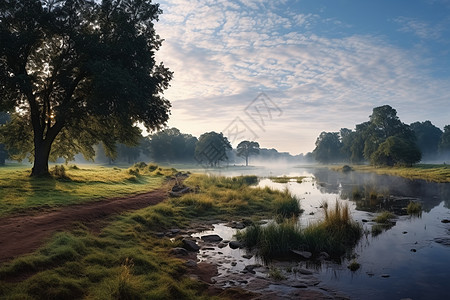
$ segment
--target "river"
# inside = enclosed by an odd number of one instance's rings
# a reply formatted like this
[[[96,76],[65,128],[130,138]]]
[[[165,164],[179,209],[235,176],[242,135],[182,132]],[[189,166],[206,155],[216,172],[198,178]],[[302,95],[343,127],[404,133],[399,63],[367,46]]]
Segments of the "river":
[[[443,223],[442,220],[450,220],[450,183],[432,183],[419,180],[410,180],[392,176],[353,172],[343,173],[324,168],[304,167],[260,168],[229,168],[213,172],[225,176],[248,175],[257,175],[261,177],[259,186],[269,186],[276,189],[288,188],[299,200],[304,211],[298,220],[303,226],[323,217],[321,206],[324,201],[332,204],[336,201],[348,203],[354,220],[360,222],[366,233],[350,254],[339,261],[301,262],[302,267],[314,270],[322,283],[339,291],[354,299],[447,299],[450,279],[450,223]],[[375,233],[372,229],[375,224],[372,220],[381,210],[388,210],[396,213],[395,225],[384,227]],[[410,200],[422,203],[422,213],[417,216],[408,216],[403,208]],[[293,181],[284,184],[271,182],[269,176],[307,176],[301,183]],[[353,260],[357,261],[362,266],[356,271],[350,271],[346,266]],[[220,234],[231,236],[236,231],[225,232],[228,227],[217,225]],[[369,200],[353,199],[355,194],[366,194]]]

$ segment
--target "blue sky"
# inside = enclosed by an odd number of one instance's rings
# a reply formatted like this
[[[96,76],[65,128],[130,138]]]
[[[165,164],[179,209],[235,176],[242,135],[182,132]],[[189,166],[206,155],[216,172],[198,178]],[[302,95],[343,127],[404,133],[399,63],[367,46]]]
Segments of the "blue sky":
[[[155,31],[165,40],[156,57],[174,72],[174,78],[164,96],[172,102],[172,114],[169,125],[196,136],[208,131],[223,132],[235,146],[243,139],[257,140],[262,147],[273,148],[295,154],[313,151],[316,137],[323,131],[337,131],[343,127],[354,129],[355,124],[367,121],[374,107],[387,104],[395,108],[401,120],[406,123],[429,120],[441,129],[450,122],[450,0],[312,0],[284,1],[248,0],[233,1],[217,0],[174,0],[158,2],[163,11]]]

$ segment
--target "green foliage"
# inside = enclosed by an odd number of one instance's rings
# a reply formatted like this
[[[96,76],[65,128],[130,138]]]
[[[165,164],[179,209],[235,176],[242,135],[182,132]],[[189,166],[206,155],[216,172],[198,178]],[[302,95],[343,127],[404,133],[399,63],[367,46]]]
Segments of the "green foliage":
[[[280,223],[271,223],[267,226],[255,225],[248,227],[243,231],[238,231],[236,238],[245,243],[246,247],[258,249],[258,254],[264,260],[270,260],[274,258],[284,257],[290,254],[290,249],[295,249],[312,252],[317,254],[324,251],[333,256],[338,256],[342,255],[348,250],[353,247],[362,235],[362,226],[351,220],[348,206],[339,204],[337,201],[334,209],[328,209],[328,205],[324,204],[324,220],[311,224],[302,229],[297,222],[296,218],[286,219]]]
[[[424,159],[431,158],[435,158],[438,153],[439,143],[443,134],[442,130],[435,126],[428,120],[424,122],[415,122],[410,125],[411,128],[414,132],[417,139],[417,145],[423,155]]]
[[[200,136],[195,148],[195,159],[200,163],[212,166],[219,166],[220,162],[227,161],[228,159],[227,151],[232,149],[231,145],[227,139],[222,133],[219,134],[215,132],[209,132],[203,134]]]
[[[286,277],[284,276],[279,268],[271,267],[269,270],[268,276],[276,281],[281,281],[286,279]]]
[[[169,118],[170,102],[162,97],[163,92],[168,86],[173,74],[161,63],[156,63],[154,54],[163,42],[155,33],[153,24],[161,12],[158,5],[145,1],[63,1],[51,2],[40,0],[21,1],[15,0],[1,3],[0,28],[1,37],[0,50],[0,111],[16,111],[20,106],[20,112],[14,114],[13,119],[2,131],[9,146],[17,151],[17,159],[27,156],[34,161],[33,175],[48,175],[48,154],[70,160],[75,153],[83,153],[88,159],[93,157],[93,145],[102,142],[109,156],[116,155],[115,143],[120,142],[129,145],[135,145],[140,135],[140,130],[136,125],[139,121],[150,130],[162,128]]]
[[[374,222],[381,224],[388,224],[392,222],[392,219],[396,218],[394,217],[396,216],[392,213],[388,211],[383,211],[374,218]]]
[[[422,156],[420,150],[416,144],[416,135],[410,127],[399,120],[396,110],[388,105],[377,107],[374,108],[369,121],[356,125],[355,132],[344,127],[339,132],[322,132],[317,139],[316,143],[316,147],[313,153],[316,161],[323,163],[331,163],[339,161],[348,161],[354,163],[360,163],[365,159],[370,161],[374,165],[404,165],[409,166],[420,161]]]
[[[243,141],[238,144],[237,149],[237,155],[246,159],[246,166],[248,166],[248,159],[250,155],[254,155],[259,154],[259,143],[252,141]]]
[[[340,152],[341,154],[341,149],[342,145],[339,139],[339,132],[322,132],[317,139],[315,143],[316,147],[313,151],[313,153],[315,160],[321,163],[330,163],[340,161],[341,157]]]
[[[380,144],[378,148],[371,156],[371,160],[372,164],[377,165],[383,165],[390,166],[399,165],[410,166],[415,163],[419,162],[421,159],[421,152],[413,142],[394,136],[389,136],[384,142]]]
[[[147,137],[147,152],[156,162],[189,162],[194,160],[194,154],[197,141],[197,138],[189,134],[183,134],[176,128],[171,128],[169,129],[165,129]]]
[[[439,152],[444,155],[447,159],[450,158],[450,125],[446,125],[444,128],[444,131],[441,137],[441,139],[439,145]]]
[[[275,202],[275,214],[280,215],[284,218],[296,217],[304,211],[300,209],[300,205],[298,199],[295,197],[290,197],[287,189],[284,190],[285,197],[277,199]]]
[[[422,204],[416,201],[410,201],[407,206],[406,209],[407,213],[410,215],[416,215],[421,214],[422,210]]]
[[[359,269],[361,265],[355,260],[353,260],[347,267],[353,272],[357,271]]]

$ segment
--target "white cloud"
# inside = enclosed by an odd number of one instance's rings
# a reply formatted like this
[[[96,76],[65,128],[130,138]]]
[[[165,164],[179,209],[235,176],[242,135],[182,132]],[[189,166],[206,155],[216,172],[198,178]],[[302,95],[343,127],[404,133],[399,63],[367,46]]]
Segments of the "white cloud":
[[[261,91],[266,91],[280,106],[284,114],[272,122],[258,135],[260,143],[269,145],[271,141],[277,141],[271,147],[295,153],[312,151],[316,137],[322,131],[337,131],[342,127],[352,128],[356,124],[367,120],[374,106],[389,104],[398,110],[400,116],[409,122],[418,120],[429,107],[447,104],[450,87],[445,82],[432,79],[415,53],[394,47],[382,39],[371,36],[355,35],[332,39],[310,33],[309,28],[321,19],[316,15],[290,13],[278,14],[272,2],[260,0],[241,1],[241,6],[225,1],[211,3],[205,0],[189,1],[176,0],[169,3],[162,2],[161,7],[165,11],[155,29],[166,41],[157,55],[174,73],[174,79],[165,96],[173,102],[173,114],[169,125],[178,127],[183,131],[197,135],[210,130],[221,131],[237,116],[245,118],[243,111],[247,105]],[[410,19],[400,18],[396,21],[403,25],[402,30],[428,37],[439,36],[425,25]],[[434,115],[443,114],[442,110]]]

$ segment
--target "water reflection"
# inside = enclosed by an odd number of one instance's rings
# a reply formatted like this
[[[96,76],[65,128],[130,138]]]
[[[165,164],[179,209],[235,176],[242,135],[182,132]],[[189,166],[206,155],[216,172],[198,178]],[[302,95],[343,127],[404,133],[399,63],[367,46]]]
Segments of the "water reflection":
[[[256,174],[266,176],[308,176],[301,182],[275,183],[267,178],[260,180],[259,186],[268,186],[281,190],[287,187],[299,199],[304,212],[298,222],[305,226],[322,218],[321,204],[325,201],[343,201],[348,202],[353,218],[362,223],[366,232],[352,253],[338,262],[301,262],[302,267],[319,270],[320,278],[325,284],[333,287],[357,299],[399,299],[403,298],[422,299],[443,299],[447,298],[448,270],[450,263],[450,245],[437,242],[450,240],[450,223],[444,224],[441,220],[450,219],[450,184],[431,183],[421,180],[409,180],[392,176],[353,172],[343,173],[317,168],[304,169],[294,168],[294,169],[274,171],[270,174],[265,168],[260,174],[254,169],[234,175]],[[396,212],[398,216],[394,223],[387,225],[378,225],[372,221],[378,211],[385,209]],[[423,209],[421,217],[405,215],[404,209],[410,200],[420,201]],[[354,259],[362,266],[355,272],[351,272],[346,266]],[[230,251],[232,257],[234,252]]]

